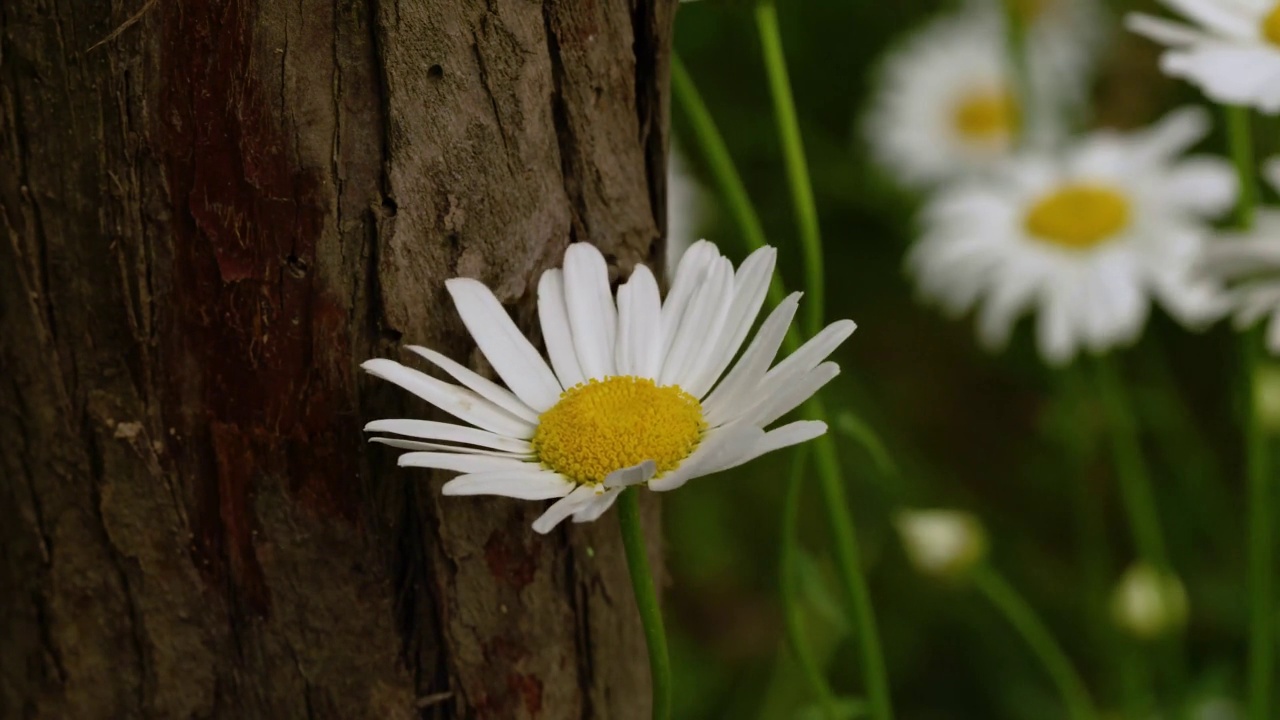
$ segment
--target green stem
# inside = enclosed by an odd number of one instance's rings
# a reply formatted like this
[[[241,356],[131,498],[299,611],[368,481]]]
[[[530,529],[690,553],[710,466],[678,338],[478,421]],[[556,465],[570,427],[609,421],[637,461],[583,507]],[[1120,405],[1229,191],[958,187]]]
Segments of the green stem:
[[[837,717],[833,693],[826,680],[819,663],[811,651],[805,635],[803,614],[796,589],[798,573],[797,563],[799,558],[798,529],[801,490],[806,467],[807,453],[805,448],[801,447],[795,450],[784,500],[779,563],[780,589],[787,639],[801,672],[826,716],[831,720]]]
[[[1032,116],[1035,104],[1032,100],[1032,85],[1028,68],[1026,42],[1026,18],[1018,8],[1015,0],[1004,0],[1006,24],[1006,47],[1007,63],[1010,73],[1010,82],[1017,101],[1015,105],[1018,111],[1020,135],[1025,135],[1025,129],[1031,126],[1035,120]]]
[[[1229,106],[1225,108],[1228,139],[1231,155],[1239,178],[1240,192],[1236,210],[1236,222],[1240,230],[1251,229],[1258,196],[1258,188],[1254,157],[1250,114],[1247,108],[1239,106]]]
[[[808,172],[795,104],[790,84],[774,0],[761,0],[756,7],[755,17],[778,128],[804,258],[806,287],[809,294],[808,333],[813,336],[822,330],[825,305],[822,245],[816,203]],[[844,484],[834,443],[828,434],[816,440],[815,457],[824,506],[833,535],[836,557],[854,621],[854,631],[859,644],[865,682],[873,719],[890,720],[892,716],[890,692],[870,594],[861,566],[854,523],[844,491]],[[818,417],[825,417],[821,401],[815,398],[808,405]]]
[[[1267,438],[1259,413],[1256,395],[1257,373],[1262,360],[1261,339],[1256,331],[1245,334],[1245,364],[1248,372],[1246,384],[1248,394],[1246,432],[1249,520],[1248,584],[1250,601],[1249,664],[1250,720],[1268,720],[1273,717],[1271,684],[1274,672],[1275,634],[1273,615],[1275,606],[1272,573],[1274,552],[1271,525],[1272,499]]]
[[[1013,586],[993,569],[987,566],[979,566],[972,571],[971,578],[976,588],[988,598],[1015,628],[1039,659],[1058,688],[1072,720],[1094,720],[1099,716],[1086,687],[1067,656],[1047,628]]]
[[[780,138],[804,259],[808,300],[808,334],[815,335],[822,329],[825,304],[825,290],[822,259],[823,255],[816,203],[811,184],[779,30],[776,8],[772,0],[763,0],[756,5],[756,20]]]
[[[1249,716],[1251,720],[1269,720],[1272,716],[1272,677],[1274,670],[1275,631],[1273,624],[1274,601],[1272,580],[1273,544],[1271,533],[1271,493],[1267,436],[1259,415],[1257,392],[1258,371],[1262,362],[1261,339],[1256,331],[1243,335],[1242,360],[1244,375],[1246,469],[1248,481],[1248,530],[1249,648],[1248,667],[1249,689]],[[1230,150],[1240,179],[1241,191],[1236,216],[1237,224],[1241,230],[1251,229],[1258,195],[1249,111],[1242,107],[1227,107],[1226,112]]]
[[[893,716],[888,680],[873,607],[865,577],[862,570],[855,526],[849,510],[834,440],[828,432],[814,441],[815,457],[823,503],[833,536],[834,549],[851,616],[854,622],[853,629],[858,644],[866,693],[873,720],[890,720]],[[815,417],[824,417],[825,413],[820,400],[814,397],[809,403]]]
[[[1095,366],[1099,398],[1107,414],[1116,473],[1138,555],[1146,562],[1162,572],[1171,571],[1149,475],[1142,452],[1138,430],[1122,380],[1112,358],[1099,358]]]
[[[767,242],[763,227],[724,141],[707,107],[679,56],[673,53],[671,69],[672,90],[677,103],[683,108],[719,193],[748,247],[753,250],[765,246]],[[776,289],[772,296],[775,303],[784,297]]]
[[[849,608],[850,620],[859,643],[864,679],[875,720],[890,720],[892,715],[886,674],[869,593],[861,572],[853,523],[844,494],[841,473],[833,442],[828,435],[817,440],[819,480],[825,508],[830,516],[841,578]],[[767,244],[764,231],[721,135],[697,89],[678,56],[674,56],[672,66],[672,88],[676,102],[683,108],[721,196],[749,249],[754,250]],[[770,297],[776,305],[786,294],[781,282],[776,277],[770,289]],[[823,405],[815,399],[807,405],[810,417],[823,420],[826,416]],[[788,332],[785,346],[789,353],[801,345],[794,325]],[[820,268],[821,253],[805,253],[808,265]],[[783,604],[794,601],[794,594],[782,593]],[[799,613],[799,607],[785,608],[786,614]],[[792,475],[791,484],[800,482],[799,477]],[[783,583],[788,579],[784,568],[782,573]],[[814,303],[820,313],[822,305]]]
[[[656,720],[669,720],[671,713],[672,675],[662,615],[649,566],[643,529],[640,517],[638,488],[633,486],[623,491],[618,498],[618,516],[624,548],[636,603],[640,614],[649,654],[652,690],[652,717]]]

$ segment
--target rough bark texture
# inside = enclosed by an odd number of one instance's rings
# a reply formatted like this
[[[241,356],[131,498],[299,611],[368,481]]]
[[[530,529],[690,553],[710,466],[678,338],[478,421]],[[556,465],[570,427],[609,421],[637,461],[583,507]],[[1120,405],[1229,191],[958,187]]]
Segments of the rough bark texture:
[[[660,260],[664,216],[665,76],[674,0],[5,0],[0,5],[0,671],[0,718],[642,718],[648,716],[648,670],[613,517],[539,538],[528,527],[541,508],[517,501],[440,498],[434,478],[395,469],[389,453],[363,445],[360,428],[371,417],[430,414],[427,407],[360,375],[357,363],[369,356],[397,356],[402,337],[480,363],[442,289],[453,274],[480,278],[532,330],[535,279],[575,240],[598,244],[624,277],[636,262]]]

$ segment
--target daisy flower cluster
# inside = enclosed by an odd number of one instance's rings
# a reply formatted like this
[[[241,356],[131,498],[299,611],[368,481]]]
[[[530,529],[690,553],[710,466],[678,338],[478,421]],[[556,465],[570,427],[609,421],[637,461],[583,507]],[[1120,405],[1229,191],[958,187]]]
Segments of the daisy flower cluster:
[[[919,239],[907,254],[906,267],[922,299],[956,316],[974,314],[980,343],[992,351],[1004,347],[1021,317],[1033,317],[1037,347],[1049,364],[1066,365],[1083,352],[1097,355],[1135,342],[1155,306],[1188,328],[1199,329],[1234,310],[1238,322],[1249,323],[1280,304],[1275,284],[1248,283],[1232,290],[1223,286],[1243,261],[1251,266],[1245,244],[1214,250],[1215,226],[1237,202],[1238,176],[1225,159],[1191,152],[1211,130],[1210,113],[1201,109],[1176,110],[1145,129],[1073,131],[1084,116],[1094,59],[1105,35],[1102,8],[1086,0],[1027,0],[1001,12],[1001,3],[972,2],[955,14],[939,18],[902,41],[883,63],[880,89],[867,116],[865,135],[879,164],[904,186],[927,192],[919,219]],[[1130,28],[1170,45],[1161,62],[1169,74],[1194,80],[1214,99],[1280,110],[1280,33],[1280,11],[1261,1],[1176,0],[1170,4],[1204,26],[1199,29],[1139,14],[1130,18]],[[1010,16],[1023,21],[1026,57],[1017,57],[1005,39]],[[1266,216],[1258,231],[1269,232]]]
[[[1195,331],[1229,316],[1240,331],[1266,321],[1261,337],[1272,354],[1280,354],[1280,207],[1255,206],[1259,195],[1280,191],[1280,157],[1254,166],[1252,113],[1280,114],[1280,3],[1270,0],[1161,0],[1170,16],[1130,13],[1122,25],[1160,47],[1159,68],[1170,78],[1185,80],[1224,110],[1232,160],[1195,150],[1211,134],[1213,114],[1203,107],[1181,107],[1136,130],[1090,127],[1089,101],[1097,57],[1107,37],[1104,8],[1087,0],[974,1],[931,21],[898,42],[881,64],[879,83],[861,127],[872,157],[898,185],[921,194],[921,208],[904,265],[921,299],[954,316],[973,316],[980,345],[994,352],[1006,347],[1023,317],[1032,319],[1036,347],[1045,363],[1060,368],[1085,355],[1102,356],[1138,341],[1155,309]],[[1120,631],[1141,642],[1178,636],[1190,619],[1189,599],[1163,536],[1160,492],[1146,464],[1141,414],[1129,407],[1119,366],[1098,361],[1096,400],[1106,418],[1116,459],[1114,473],[1138,557],[1116,583],[1110,602],[1111,621]],[[976,517],[954,509],[903,511],[897,523],[906,557],[920,573],[937,578],[968,580],[1010,618],[1044,659],[1072,718],[1098,717],[1083,681],[1013,587],[983,562],[987,536]],[[1271,485],[1268,438],[1274,413],[1274,372],[1247,335],[1243,340],[1246,477],[1249,493],[1250,718],[1274,717],[1270,681],[1275,653]],[[1256,188],[1258,174],[1270,187]]]

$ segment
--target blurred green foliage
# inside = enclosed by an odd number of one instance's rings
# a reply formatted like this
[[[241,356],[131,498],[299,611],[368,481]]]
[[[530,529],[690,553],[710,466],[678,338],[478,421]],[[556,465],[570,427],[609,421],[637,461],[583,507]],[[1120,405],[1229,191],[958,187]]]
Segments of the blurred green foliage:
[[[1010,351],[991,357],[977,348],[969,321],[950,319],[917,304],[901,268],[918,198],[898,189],[868,161],[858,123],[878,61],[895,40],[943,7],[924,0],[784,0],[778,10],[824,234],[829,318],[852,317],[861,327],[837,354],[844,373],[824,391],[841,453],[901,720],[958,718],[1054,720],[1063,716],[1053,685],[1005,620],[969,588],[926,581],[908,568],[890,522],[901,507],[960,507],[981,516],[992,538],[992,561],[1033,604],[1080,669],[1103,709],[1117,712],[1125,696],[1164,697],[1181,676],[1193,698],[1242,697],[1245,615],[1240,434],[1234,412],[1235,336],[1224,326],[1193,336],[1157,315],[1140,345],[1117,354],[1137,410],[1173,560],[1190,593],[1192,622],[1173,653],[1121,643],[1106,620],[1107,593],[1134,556],[1112,473],[1101,411],[1084,367],[1055,373],[1042,366],[1023,327]],[[695,482],[666,498],[667,603],[676,679],[676,718],[817,718],[805,682],[788,656],[777,596],[778,527],[789,456],[778,452],[736,472]],[[680,7],[675,44],[720,127],[774,245],[787,287],[800,289],[804,273],[750,3],[707,0]],[[801,525],[806,551],[801,592],[815,651],[825,660],[846,717],[859,717],[857,660],[840,607],[826,546],[828,534],[810,481]],[[1096,86],[1098,123],[1140,125],[1195,93],[1158,76],[1155,48],[1119,29],[1119,3],[1112,3],[1114,34]],[[746,254],[726,213],[714,213],[702,233],[739,258]],[[882,438],[892,463],[867,451],[840,408],[851,409]],[[671,118],[691,167],[711,187],[679,107]],[[1280,128],[1262,134],[1264,152],[1277,150]],[[1220,131],[1204,149],[1221,152]]]

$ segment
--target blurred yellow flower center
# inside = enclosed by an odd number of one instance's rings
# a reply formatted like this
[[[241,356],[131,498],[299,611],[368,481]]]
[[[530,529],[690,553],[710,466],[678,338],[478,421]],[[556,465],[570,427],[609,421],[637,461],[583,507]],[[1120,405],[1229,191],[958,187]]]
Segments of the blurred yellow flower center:
[[[1280,46],[1280,3],[1277,3],[1269,13],[1263,18],[1262,25],[1262,34],[1265,39],[1275,45]]]
[[[612,472],[653,459],[659,475],[675,468],[692,453],[699,443],[706,426],[699,401],[677,386],[658,386],[651,379],[616,375],[603,380],[589,380],[565,391],[556,405],[542,414],[532,444],[542,464],[579,483],[600,483]]]
[[[1100,185],[1075,184],[1064,186],[1041,197],[1032,207],[1025,219],[1026,230],[1038,238],[1055,244],[1074,249],[1086,249],[1101,243],[1125,228],[1129,224],[1130,205],[1125,195],[1116,189]]]
[[[963,96],[953,109],[953,126],[963,137],[975,140],[988,140],[1006,137],[1012,134],[1018,122],[1017,108],[1009,93],[1002,91],[979,91]]]

